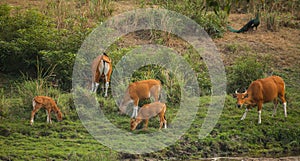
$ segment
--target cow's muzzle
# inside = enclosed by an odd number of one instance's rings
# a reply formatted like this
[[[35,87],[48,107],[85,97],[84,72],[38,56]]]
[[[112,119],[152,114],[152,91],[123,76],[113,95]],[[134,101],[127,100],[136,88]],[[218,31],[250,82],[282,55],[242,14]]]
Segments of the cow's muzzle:
[[[235,105],[239,108],[243,105],[240,104]]]

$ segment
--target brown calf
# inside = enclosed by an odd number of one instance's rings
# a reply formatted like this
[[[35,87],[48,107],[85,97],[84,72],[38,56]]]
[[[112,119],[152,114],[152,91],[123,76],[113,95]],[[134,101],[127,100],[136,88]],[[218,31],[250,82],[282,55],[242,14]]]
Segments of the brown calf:
[[[163,103],[158,102],[154,102],[154,103],[147,104],[140,108],[140,109],[136,118],[137,119],[131,118],[130,124],[131,126],[131,130],[135,130],[138,124],[145,120],[144,130],[148,128],[148,121],[149,119],[158,115],[159,115],[160,119],[160,125],[159,129],[161,129],[164,123],[164,128],[167,128],[167,122],[165,118],[166,109],[166,105]]]
[[[46,110],[47,116],[47,123],[52,123],[51,118],[51,112],[54,111],[56,115],[58,121],[61,121],[62,119],[62,114],[60,110],[57,106],[55,102],[52,98],[45,96],[35,96],[32,101],[33,109],[31,113],[31,117],[30,124],[33,125],[34,120],[34,116],[36,112],[38,112],[43,106]]]
[[[235,98],[237,98],[237,107],[241,108],[243,104],[247,105],[246,111],[245,112],[241,119],[242,120],[244,120],[247,114],[248,110],[252,107],[257,106],[258,108],[258,112],[259,116],[258,121],[259,125],[261,122],[261,112],[263,104],[269,102],[273,101],[274,105],[274,111],[273,115],[275,115],[278,102],[278,97],[280,98],[283,104],[285,117],[287,117],[286,105],[285,94],[285,84],[282,78],[278,76],[271,76],[266,78],[257,80],[252,82],[247,90],[243,93],[239,93],[236,91],[234,95]]]

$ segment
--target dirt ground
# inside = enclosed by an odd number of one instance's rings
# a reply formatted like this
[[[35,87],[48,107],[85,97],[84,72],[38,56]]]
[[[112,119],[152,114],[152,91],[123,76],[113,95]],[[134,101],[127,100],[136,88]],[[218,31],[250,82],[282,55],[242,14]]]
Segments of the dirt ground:
[[[232,55],[228,52],[226,52],[226,45],[231,44],[237,44],[248,47],[255,54],[265,55],[268,54],[274,59],[275,63],[275,67],[289,67],[294,66],[300,64],[300,30],[284,27],[279,28],[279,31],[274,32],[268,31],[265,23],[262,18],[260,25],[256,31],[251,31],[244,33],[234,33],[227,31],[222,38],[213,39],[219,49],[223,55],[224,62],[227,64],[232,60],[234,56],[239,55],[239,53]],[[241,14],[231,14],[229,17],[230,24],[234,29],[239,29],[251,19],[251,15]]]

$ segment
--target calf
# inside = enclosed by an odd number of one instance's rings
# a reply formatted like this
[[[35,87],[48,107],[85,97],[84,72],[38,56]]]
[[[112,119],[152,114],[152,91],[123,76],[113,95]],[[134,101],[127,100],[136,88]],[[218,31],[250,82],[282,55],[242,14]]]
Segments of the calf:
[[[146,80],[134,82],[129,85],[126,91],[122,101],[119,107],[121,113],[125,113],[126,106],[131,102],[135,103],[134,104],[132,118],[134,118],[137,116],[138,108],[138,104],[140,99],[144,99],[149,98],[152,96],[154,97],[156,102],[158,101],[161,88],[161,83],[159,80],[149,79],[150,80]]]
[[[247,105],[246,111],[245,112],[241,119],[242,120],[244,120],[247,114],[248,110],[252,107],[257,106],[258,108],[258,122],[260,125],[261,121],[261,112],[263,104],[264,103],[273,101],[274,105],[274,111],[273,115],[275,115],[278,102],[278,97],[280,98],[283,104],[285,117],[287,117],[286,103],[285,94],[285,84],[282,78],[278,76],[271,76],[266,78],[257,80],[252,82],[247,90],[243,93],[239,93],[236,91],[234,95],[235,98],[237,98],[237,107],[241,108],[243,104]]]
[[[164,128],[167,128],[167,122],[165,118],[166,109],[166,105],[163,103],[158,102],[154,102],[154,103],[147,104],[140,108],[140,109],[136,118],[137,119],[131,118],[130,124],[131,126],[131,130],[135,130],[138,124],[144,120],[145,120],[144,130],[148,128],[148,121],[149,119],[158,115],[159,115],[160,119],[160,125],[159,129],[161,129],[164,123]]]
[[[34,120],[34,116],[36,112],[38,112],[43,106],[46,110],[47,116],[47,123],[52,123],[51,118],[51,112],[54,111],[56,115],[58,121],[61,121],[62,119],[62,114],[60,110],[53,99],[49,97],[45,96],[37,96],[33,98],[32,103],[33,109],[31,113],[31,117],[30,124],[33,125]]]

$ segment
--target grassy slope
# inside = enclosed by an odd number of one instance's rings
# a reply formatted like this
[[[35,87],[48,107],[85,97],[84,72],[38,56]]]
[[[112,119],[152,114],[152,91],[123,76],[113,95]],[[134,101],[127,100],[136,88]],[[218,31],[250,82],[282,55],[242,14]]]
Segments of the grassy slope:
[[[288,109],[288,118],[284,120],[283,109],[279,108],[276,116],[272,118],[272,104],[266,104],[262,114],[262,125],[257,125],[257,114],[256,109],[251,110],[244,121],[239,121],[244,111],[243,109],[238,109],[234,107],[234,100],[228,95],[221,117],[216,125],[209,135],[203,139],[198,140],[198,133],[205,117],[209,103],[209,97],[205,97],[201,98],[201,104],[197,116],[188,132],[184,135],[173,145],[163,150],[153,153],[141,155],[133,155],[118,153],[102,145],[88,133],[79,120],[72,120],[68,118],[61,122],[55,122],[51,125],[47,125],[44,121],[46,116],[41,111],[33,127],[30,126],[28,119],[1,119],[0,132],[0,142],[1,146],[0,153],[0,159],[5,160],[38,160],[42,159],[81,160],[110,160],[114,158],[125,159],[133,158],[172,159],[191,159],[224,156],[278,157],[294,155],[299,155],[300,147],[300,125],[299,121],[300,109],[295,106],[290,105]],[[129,116],[119,116],[116,109],[105,109],[108,118],[117,126],[125,130],[129,130]],[[146,133],[157,131],[158,125],[158,118],[150,120],[149,129]],[[167,117],[170,126],[172,126],[172,120],[176,113],[176,107],[169,107]],[[112,100],[107,100],[99,99],[104,104],[110,104]],[[138,131],[134,133],[145,133],[144,131]]]
[[[55,123],[52,125],[48,125],[44,123],[36,123],[33,128],[28,124],[28,120],[24,121],[16,120],[1,120],[0,131],[1,132],[0,139],[1,148],[0,151],[0,160],[51,160],[55,159],[62,160],[109,160],[108,158],[115,158],[117,157],[116,153],[103,146],[98,142],[85,130],[80,121],[71,121],[65,120],[60,123]]]

